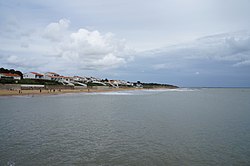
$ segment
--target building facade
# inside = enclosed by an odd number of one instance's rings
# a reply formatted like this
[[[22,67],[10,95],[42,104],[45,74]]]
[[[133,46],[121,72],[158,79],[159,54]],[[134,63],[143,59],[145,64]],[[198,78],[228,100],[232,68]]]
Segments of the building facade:
[[[28,73],[24,73],[23,76],[24,79],[44,79],[44,75],[36,72],[30,72]]]

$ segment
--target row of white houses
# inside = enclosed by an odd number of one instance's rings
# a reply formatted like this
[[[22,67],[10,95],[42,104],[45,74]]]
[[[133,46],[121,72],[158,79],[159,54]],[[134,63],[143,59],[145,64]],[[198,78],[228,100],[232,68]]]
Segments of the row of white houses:
[[[53,80],[54,77],[59,77],[60,75],[56,73],[51,72],[47,72],[43,74],[35,72],[27,72],[29,73],[24,73],[23,76],[24,79],[40,79]]]
[[[63,81],[73,81],[88,82],[99,81],[102,80],[97,78],[91,77],[85,77],[75,76],[71,77],[67,76],[62,76],[56,73],[52,72],[47,72],[43,74],[35,72],[30,72],[28,73],[24,73],[23,75],[23,79],[44,79],[48,80]]]
[[[89,82],[101,84],[105,86],[119,87],[120,86],[133,86],[133,83],[121,80],[108,80],[104,81],[100,79],[93,77],[82,77],[78,76],[70,77],[62,76],[56,73],[52,72],[47,72],[43,74],[35,72],[29,72],[23,74],[23,79],[37,79],[52,80],[60,82],[64,84],[65,85],[74,85],[87,86],[86,84]],[[19,80],[22,78],[19,75],[10,73],[0,73],[0,78],[9,78],[17,80]]]
[[[23,79],[39,79],[52,80],[60,82],[65,83],[68,85],[74,85],[73,83],[77,81],[84,81],[84,78],[83,77],[73,76],[75,77],[70,77],[62,76],[56,73],[52,72],[47,72],[43,74],[35,72],[27,72],[29,73],[24,73],[23,75]]]
[[[16,80],[20,80],[21,78],[21,76],[17,74],[9,73],[0,73],[0,78],[4,79],[5,77],[5,79],[8,78]]]
[[[24,73],[23,76],[24,79],[39,79],[52,80],[64,83],[64,84],[71,85],[78,84],[82,86],[83,86],[87,85],[85,83],[91,82],[93,83],[97,83],[101,84],[105,86],[109,86],[118,87],[122,85],[131,86],[133,86],[133,84],[126,81],[120,80],[110,80],[107,82],[102,82],[101,79],[100,79],[93,77],[82,77],[78,76],[70,77],[62,76],[56,73],[52,72],[47,72],[43,74],[35,72],[31,72],[27,73]]]
[[[70,77],[66,76],[62,76],[56,73],[52,72],[47,72],[43,74],[35,72],[28,72],[23,74],[23,79],[39,79],[52,80],[60,82],[64,83],[62,84],[72,85],[76,84],[82,86],[86,86],[85,82],[86,83],[90,82],[103,84],[105,83],[99,82],[102,80],[94,77],[84,77],[76,76]]]

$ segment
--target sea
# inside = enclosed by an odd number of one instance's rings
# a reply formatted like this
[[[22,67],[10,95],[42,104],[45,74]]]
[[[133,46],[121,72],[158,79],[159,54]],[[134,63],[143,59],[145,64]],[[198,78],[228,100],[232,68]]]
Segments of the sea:
[[[182,88],[169,90],[144,90],[96,93],[85,93],[39,96],[18,96],[0,97],[0,166],[108,166],[190,166],[203,166],[220,165],[231,166],[235,165],[245,166],[250,165],[250,89],[246,88],[193,88],[189,89]]]

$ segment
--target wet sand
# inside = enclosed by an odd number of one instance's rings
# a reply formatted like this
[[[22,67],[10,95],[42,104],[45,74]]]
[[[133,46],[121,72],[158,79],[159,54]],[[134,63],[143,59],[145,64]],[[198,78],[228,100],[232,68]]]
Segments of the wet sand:
[[[82,93],[105,92],[121,91],[132,90],[139,90],[142,88],[113,88],[109,89],[71,89],[53,90],[19,90],[0,90],[0,96],[8,96],[25,95],[55,95],[67,93]]]

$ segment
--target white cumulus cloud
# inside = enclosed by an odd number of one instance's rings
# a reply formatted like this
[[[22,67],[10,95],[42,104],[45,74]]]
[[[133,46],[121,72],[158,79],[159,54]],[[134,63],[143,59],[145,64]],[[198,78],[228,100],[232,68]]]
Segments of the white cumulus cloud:
[[[84,28],[80,28],[76,31],[72,31],[70,28],[70,20],[62,19],[57,22],[50,23],[46,27],[38,29],[28,38],[25,38],[25,41],[20,41],[20,43],[9,41],[11,40],[6,39],[6,47],[1,50],[8,54],[9,54],[2,63],[25,67],[29,70],[30,66],[37,66],[33,68],[44,71],[52,69],[56,71],[61,71],[69,69],[74,69],[75,71],[88,70],[99,70],[115,68],[125,64],[132,59],[131,52],[132,50],[128,48],[124,39],[117,39],[113,33],[102,33],[97,30],[92,31]],[[20,46],[26,49],[20,49]]]
[[[49,39],[53,41],[59,41],[65,34],[68,27],[69,27],[70,21],[66,19],[60,19],[59,22],[49,23],[51,24],[47,25],[44,31],[43,37],[44,35],[44,37]]]
[[[59,57],[69,61],[73,62],[82,69],[105,69],[118,67],[120,65],[125,64],[128,59],[129,61],[129,56],[127,56],[129,50],[125,44],[122,40],[117,40],[112,33],[101,34],[100,32],[96,31],[90,31],[86,29],[81,28],[76,32],[71,33],[68,37],[64,38],[67,40],[62,41],[58,46],[59,53]]]

